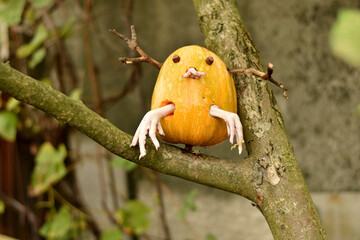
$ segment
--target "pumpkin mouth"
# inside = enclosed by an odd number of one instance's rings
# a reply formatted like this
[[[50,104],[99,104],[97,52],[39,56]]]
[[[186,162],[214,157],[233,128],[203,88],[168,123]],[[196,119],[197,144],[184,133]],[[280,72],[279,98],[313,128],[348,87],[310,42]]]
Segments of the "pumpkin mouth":
[[[207,75],[205,74],[207,73],[203,72],[198,71],[195,67],[191,67],[187,69],[185,74],[181,76],[184,78],[186,78],[199,79],[201,77]]]

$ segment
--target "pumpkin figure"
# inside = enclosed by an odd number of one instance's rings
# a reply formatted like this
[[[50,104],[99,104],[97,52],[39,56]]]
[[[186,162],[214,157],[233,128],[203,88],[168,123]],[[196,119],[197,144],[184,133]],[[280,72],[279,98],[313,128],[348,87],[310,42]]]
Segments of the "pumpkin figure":
[[[134,136],[131,146],[135,146],[139,141],[140,151],[140,158],[146,155],[145,143],[147,133],[158,150],[159,143],[156,137],[156,131],[158,132],[158,136],[165,141],[172,143],[181,143],[192,146],[209,146],[217,144],[221,142],[230,136],[230,143],[233,144],[233,139],[235,135],[239,149],[239,154],[241,153],[243,140],[241,123],[237,113],[237,102],[234,81],[222,60],[214,53],[204,48],[197,46],[186,46],[177,50],[169,56],[162,66],[153,92],[151,110],[145,115],[138,128]]]

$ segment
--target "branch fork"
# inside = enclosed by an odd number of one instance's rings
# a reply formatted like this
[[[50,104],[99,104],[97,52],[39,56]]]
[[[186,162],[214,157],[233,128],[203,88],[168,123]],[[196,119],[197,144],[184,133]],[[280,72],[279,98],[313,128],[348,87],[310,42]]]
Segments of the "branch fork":
[[[159,69],[161,68],[162,64],[152,58],[142,50],[138,44],[137,40],[137,36],[136,34],[134,25],[131,25],[131,37],[130,39],[124,35],[119,33],[114,29],[110,29],[109,32],[113,34],[119,38],[125,41],[130,49],[135,50],[140,54],[140,57],[133,58],[129,58],[123,57],[119,58],[119,61],[126,64],[138,64],[136,63],[146,62],[150,64],[156,68]]]

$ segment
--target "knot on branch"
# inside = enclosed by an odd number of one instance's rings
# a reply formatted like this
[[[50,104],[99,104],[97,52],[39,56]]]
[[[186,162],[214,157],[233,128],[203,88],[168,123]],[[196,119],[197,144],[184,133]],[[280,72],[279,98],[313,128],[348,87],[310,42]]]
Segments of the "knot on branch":
[[[263,175],[266,171],[266,178],[268,182],[272,185],[276,185],[280,182],[281,178],[282,177],[283,177],[286,171],[286,169],[282,162],[282,156],[274,150],[274,146],[270,143],[270,144],[266,150],[267,152],[266,154],[258,159],[257,162],[260,167],[260,171]]]

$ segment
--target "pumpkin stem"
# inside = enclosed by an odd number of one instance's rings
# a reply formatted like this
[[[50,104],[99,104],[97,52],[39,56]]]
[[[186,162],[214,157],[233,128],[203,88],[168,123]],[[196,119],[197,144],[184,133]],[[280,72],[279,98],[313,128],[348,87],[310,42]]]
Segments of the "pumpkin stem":
[[[189,152],[193,152],[192,151],[193,146],[188,144],[185,144],[185,150]]]

